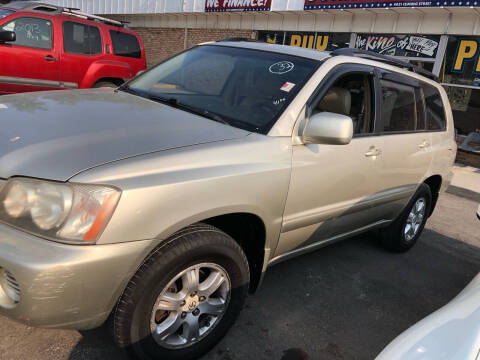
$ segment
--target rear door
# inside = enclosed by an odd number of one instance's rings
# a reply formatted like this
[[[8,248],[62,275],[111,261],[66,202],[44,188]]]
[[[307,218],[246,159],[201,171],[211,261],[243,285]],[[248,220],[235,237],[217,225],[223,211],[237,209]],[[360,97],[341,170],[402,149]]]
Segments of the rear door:
[[[383,135],[385,141],[384,146],[384,164],[379,181],[386,185],[382,195],[386,204],[386,216],[393,218],[401,211],[415,191],[418,184],[422,182],[430,167],[432,159],[432,134],[427,131],[425,113],[426,113],[424,97],[420,82],[402,74],[381,70],[379,75],[381,112],[380,131]]]
[[[1,61],[0,72],[0,93],[10,93],[56,89],[60,87],[59,78],[59,61],[58,46],[56,46],[54,39],[55,32],[53,18],[46,16],[29,14],[25,15],[18,15],[6,21],[0,28],[7,31],[14,31],[16,34],[16,41],[11,43],[4,44],[0,44],[0,57]]]
[[[102,39],[100,28],[94,25],[78,21],[64,20],[62,23],[62,36],[63,40],[62,45],[63,49],[61,65],[61,80],[73,87],[86,87],[82,82],[91,64],[104,58],[104,45]]]

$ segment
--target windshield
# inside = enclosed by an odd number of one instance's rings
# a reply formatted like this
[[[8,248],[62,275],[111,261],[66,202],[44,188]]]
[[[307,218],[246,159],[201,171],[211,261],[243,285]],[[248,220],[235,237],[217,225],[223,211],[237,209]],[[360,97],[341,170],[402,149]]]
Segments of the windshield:
[[[281,114],[319,65],[317,61],[294,56],[240,48],[207,45],[195,47],[164,62],[129,83],[123,90],[158,101],[203,115],[211,119],[251,131],[266,134]]]
[[[15,12],[14,11],[6,9],[1,9],[0,7],[0,19],[2,19],[11,14]]]

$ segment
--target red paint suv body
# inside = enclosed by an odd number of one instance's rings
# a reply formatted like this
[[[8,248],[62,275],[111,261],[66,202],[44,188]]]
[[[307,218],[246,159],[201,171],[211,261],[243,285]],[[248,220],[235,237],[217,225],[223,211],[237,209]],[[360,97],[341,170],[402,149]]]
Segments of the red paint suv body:
[[[142,42],[137,34],[124,28],[121,23],[91,16],[81,16],[75,10],[26,1],[19,1],[0,7],[0,31],[14,31],[17,39],[12,42],[0,42],[0,94],[59,89],[87,88],[105,86],[117,86],[146,68],[145,54]]]

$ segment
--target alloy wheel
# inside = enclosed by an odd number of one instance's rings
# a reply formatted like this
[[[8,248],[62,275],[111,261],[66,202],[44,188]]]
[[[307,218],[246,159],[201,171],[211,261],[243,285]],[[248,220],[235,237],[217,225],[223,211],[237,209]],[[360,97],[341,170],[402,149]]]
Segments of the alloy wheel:
[[[166,348],[175,349],[184,348],[196,343],[206,336],[217,325],[227,309],[231,291],[231,283],[227,272],[219,265],[212,263],[202,263],[190,267],[177,274],[162,291],[155,302],[152,312],[150,324],[152,336],[159,345]]]
[[[424,197],[418,199],[414,204],[407,218],[406,223],[404,229],[404,236],[407,241],[411,241],[417,234],[423,222],[425,216],[426,202]]]

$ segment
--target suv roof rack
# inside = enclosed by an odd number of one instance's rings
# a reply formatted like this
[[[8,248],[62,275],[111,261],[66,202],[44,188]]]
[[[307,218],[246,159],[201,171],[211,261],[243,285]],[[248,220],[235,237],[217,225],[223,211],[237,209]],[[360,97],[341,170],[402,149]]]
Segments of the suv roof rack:
[[[61,9],[63,14],[75,16],[81,18],[88,20],[99,21],[107,24],[116,26],[120,27],[124,27],[124,25],[128,23],[126,22],[118,21],[95,15],[88,14],[80,11],[81,10],[77,8],[73,8],[65,7]]]
[[[347,56],[353,56],[365,58],[381,62],[406,69],[436,81],[438,82],[438,77],[431,72],[421,68],[417,66],[406,61],[400,60],[393,57],[355,48],[341,48],[331,52],[331,56],[338,56],[342,55]]]
[[[1,6],[15,10],[34,11],[51,13],[62,14],[73,16],[88,20],[101,22],[106,24],[115,26],[119,27],[123,27],[129,22],[118,21],[95,15],[93,15],[82,12],[77,8],[63,7],[30,0],[31,1],[13,1],[9,3],[5,4],[0,4],[0,8]]]

